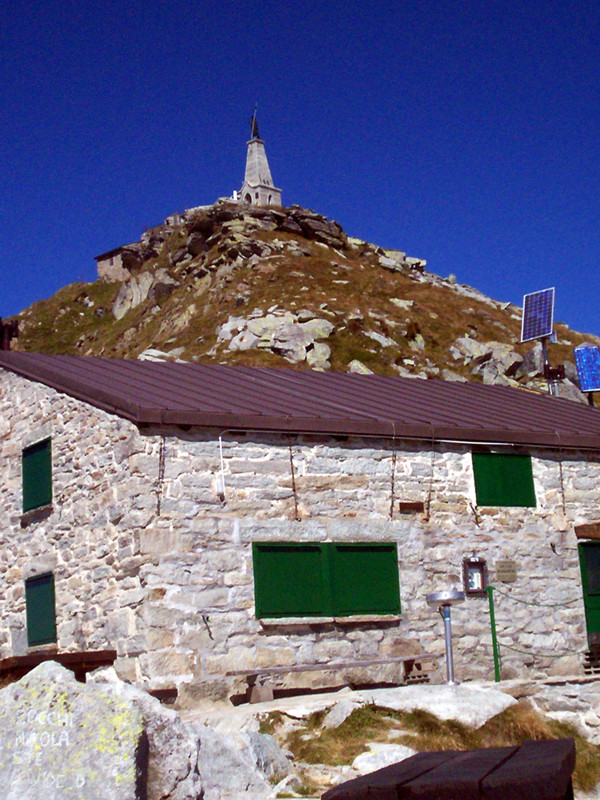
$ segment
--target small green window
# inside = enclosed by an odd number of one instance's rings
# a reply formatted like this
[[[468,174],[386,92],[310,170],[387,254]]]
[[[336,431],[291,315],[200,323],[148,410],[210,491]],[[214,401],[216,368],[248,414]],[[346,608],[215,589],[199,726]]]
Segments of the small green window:
[[[25,583],[26,616],[28,645],[31,647],[56,642],[56,624],[54,578],[52,572],[27,579]]]
[[[348,616],[362,614],[388,614],[400,612],[400,602],[397,551],[395,543],[277,543],[255,542],[253,548],[256,617]]]
[[[24,449],[22,453],[22,477],[23,511],[26,512],[52,503],[52,471],[51,440],[47,439]]]
[[[536,500],[532,469],[531,456],[524,454],[511,454],[487,452],[473,452],[472,455],[477,505],[482,506],[497,506],[536,507]]]

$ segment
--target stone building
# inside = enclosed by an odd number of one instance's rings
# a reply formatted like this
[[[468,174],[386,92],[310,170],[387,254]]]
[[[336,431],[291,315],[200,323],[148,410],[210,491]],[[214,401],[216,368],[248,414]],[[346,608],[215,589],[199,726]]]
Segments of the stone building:
[[[251,138],[248,142],[245,172],[243,184],[239,192],[234,192],[233,199],[257,206],[281,206],[281,189],[275,188],[267,158],[264,143],[259,134],[255,110],[251,122]]]
[[[122,281],[128,279],[131,273],[125,266],[123,262],[123,247],[118,247],[99,255],[94,258],[97,263],[97,267],[98,277],[103,280],[110,281]]]
[[[181,705],[242,692],[244,671],[272,668],[283,688],[398,681],[400,668],[389,660],[428,656],[443,662],[443,622],[425,602],[429,591],[464,587],[467,601],[453,611],[456,675],[461,679],[494,677],[487,582],[493,583],[502,677],[581,673],[599,634],[600,542],[594,540],[600,500],[600,412],[590,407],[502,387],[383,377],[189,364],[173,364],[0,352],[0,560],[0,659],[53,651],[75,653],[115,649],[118,675],[151,690],[177,689]]]

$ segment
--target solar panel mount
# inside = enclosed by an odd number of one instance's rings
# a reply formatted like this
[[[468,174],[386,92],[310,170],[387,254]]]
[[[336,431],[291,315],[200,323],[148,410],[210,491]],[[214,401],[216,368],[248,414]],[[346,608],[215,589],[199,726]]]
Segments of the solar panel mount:
[[[521,338],[521,342],[547,338],[551,336],[553,332],[555,287],[546,289],[524,295]]]

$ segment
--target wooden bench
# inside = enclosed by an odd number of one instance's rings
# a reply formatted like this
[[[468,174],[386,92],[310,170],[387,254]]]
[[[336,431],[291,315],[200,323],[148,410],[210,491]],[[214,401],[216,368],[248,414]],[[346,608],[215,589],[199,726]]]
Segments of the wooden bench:
[[[436,668],[434,659],[429,655],[423,653],[409,656],[362,659],[351,661],[337,661],[299,664],[227,671],[226,675],[233,677],[244,676],[247,684],[246,697],[248,703],[268,702],[273,699],[273,679],[282,676],[292,673],[319,671],[339,671],[374,666],[397,665],[402,668],[402,675],[398,684],[420,683],[429,682],[429,673]]]
[[[62,653],[49,649],[41,651],[32,652],[22,656],[14,656],[0,660],[0,680],[7,682],[17,681],[38,665],[46,661],[54,661],[71,670],[78,681],[85,682],[87,673],[100,667],[112,666],[118,654],[113,650],[66,652]]]

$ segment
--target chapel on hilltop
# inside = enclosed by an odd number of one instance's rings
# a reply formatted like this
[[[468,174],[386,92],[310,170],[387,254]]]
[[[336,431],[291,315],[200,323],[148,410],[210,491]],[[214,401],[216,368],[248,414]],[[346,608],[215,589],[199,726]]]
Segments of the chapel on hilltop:
[[[251,122],[251,138],[247,144],[247,153],[244,179],[241,189],[233,192],[233,200],[257,206],[281,206],[281,190],[274,186],[266,154],[264,142],[259,135],[255,108]]]

